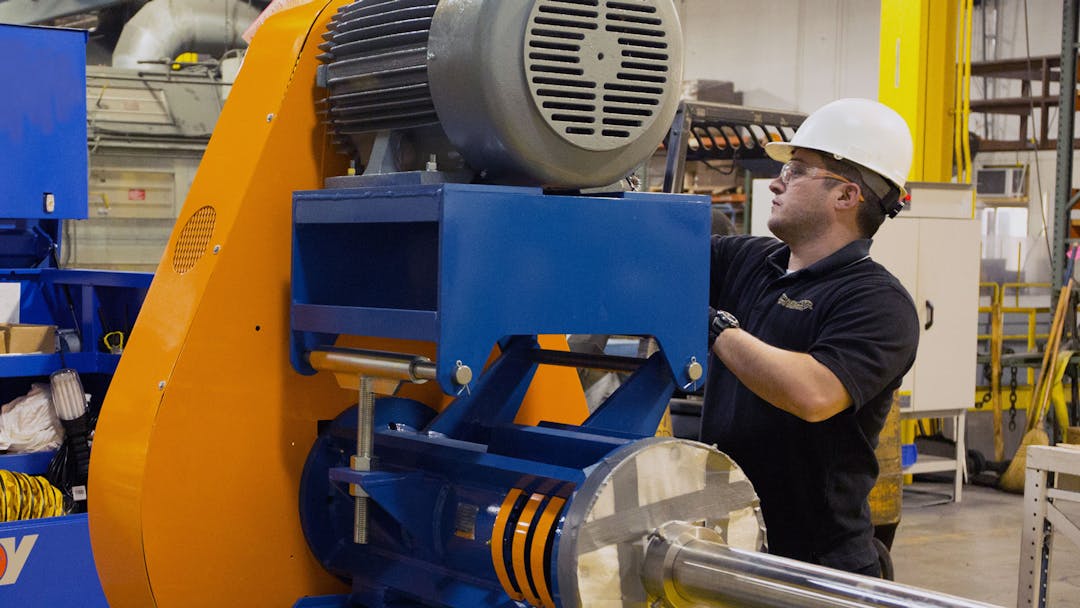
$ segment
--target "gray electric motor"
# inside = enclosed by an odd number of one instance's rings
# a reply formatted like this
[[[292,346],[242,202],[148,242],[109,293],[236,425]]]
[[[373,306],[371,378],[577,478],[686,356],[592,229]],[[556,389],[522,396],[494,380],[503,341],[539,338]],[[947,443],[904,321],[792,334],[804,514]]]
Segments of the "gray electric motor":
[[[557,188],[588,188],[616,183],[655,151],[670,127],[679,101],[683,59],[682,34],[673,0],[359,0],[340,9],[325,33],[323,82],[328,90],[328,119],[340,139],[362,157],[373,133],[394,133],[405,143],[394,164],[396,170],[422,169],[434,155],[439,169],[464,170],[489,182]]]

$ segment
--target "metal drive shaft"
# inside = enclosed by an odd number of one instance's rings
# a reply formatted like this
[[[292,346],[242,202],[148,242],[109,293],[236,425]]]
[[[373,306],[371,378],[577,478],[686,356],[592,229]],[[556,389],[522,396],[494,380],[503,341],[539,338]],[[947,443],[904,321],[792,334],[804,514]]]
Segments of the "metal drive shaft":
[[[719,535],[705,528],[674,522],[665,525],[649,539],[642,576],[651,597],[662,599],[664,605],[676,608],[695,606],[738,606],[750,608],[853,608],[874,607],[903,608],[988,608],[993,605],[809,564],[768,554],[731,548],[719,541]]]

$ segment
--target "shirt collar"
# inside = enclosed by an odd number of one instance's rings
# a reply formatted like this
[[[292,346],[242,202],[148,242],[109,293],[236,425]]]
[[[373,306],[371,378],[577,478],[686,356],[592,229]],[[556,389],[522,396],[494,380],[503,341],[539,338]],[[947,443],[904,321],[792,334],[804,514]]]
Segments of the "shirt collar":
[[[830,255],[791,275],[806,273],[817,275],[823,275],[835,270],[846,267],[869,257],[871,243],[871,239],[856,239]],[[789,247],[785,245],[768,256],[768,264],[781,276],[786,274],[791,251]]]

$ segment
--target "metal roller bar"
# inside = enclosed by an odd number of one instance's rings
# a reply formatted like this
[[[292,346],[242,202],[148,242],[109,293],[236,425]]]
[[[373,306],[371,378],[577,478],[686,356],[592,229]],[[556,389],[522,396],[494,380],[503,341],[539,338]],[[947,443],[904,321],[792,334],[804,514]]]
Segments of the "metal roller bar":
[[[539,364],[592,369],[614,372],[633,372],[639,369],[647,360],[641,358],[606,355],[594,355],[542,349],[531,351],[531,360]]]
[[[346,349],[314,350],[307,355],[309,365],[319,371],[326,371],[337,374],[350,374],[367,377],[422,383],[436,378],[436,364],[425,357],[408,354]]]
[[[721,542],[718,535],[705,528],[675,522],[663,526],[649,541],[642,576],[650,595],[663,599],[664,605],[676,608],[695,606],[741,606],[751,608],[788,608],[792,606],[803,608],[914,608],[988,608],[992,605],[809,564],[768,554],[731,548]]]

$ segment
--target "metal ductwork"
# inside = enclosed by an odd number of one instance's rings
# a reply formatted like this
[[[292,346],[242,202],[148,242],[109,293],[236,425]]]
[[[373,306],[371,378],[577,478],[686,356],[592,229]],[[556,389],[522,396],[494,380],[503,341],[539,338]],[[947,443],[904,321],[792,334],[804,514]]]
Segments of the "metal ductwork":
[[[248,46],[241,35],[260,13],[244,0],[153,0],[141,8],[124,27],[114,51],[112,66],[148,70],[165,70],[172,59],[182,52],[189,51],[219,56],[229,49]]]
[[[489,182],[574,188],[601,186],[616,182],[655,151],[670,126],[678,105],[683,61],[682,33],[673,0],[358,0],[340,9],[325,34],[323,84],[328,88],[328,121],[344,142],[363,154],[363,142],[376,132],[406,132],[412,162],[396,169],[419,170],[436,153],[439,167],[465,168]],[[447,139],[457,153],[444,155]]]

